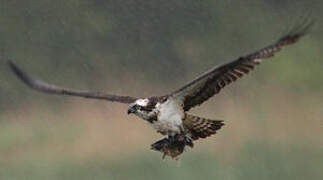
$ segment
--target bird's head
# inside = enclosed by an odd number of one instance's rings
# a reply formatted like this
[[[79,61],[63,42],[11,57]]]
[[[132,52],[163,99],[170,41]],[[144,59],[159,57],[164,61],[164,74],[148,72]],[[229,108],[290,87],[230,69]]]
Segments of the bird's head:
[[[150,115],[151,117],[151,112],[153,111],[153,107],[151,107],[150,108],[149,103],[150,105],[149,100],[148,98],[144,99],[139,99],[134,102],[135,103],[130,104],[127,112],[128,114],[132,114],[132,113],[144,119],[149,119]]]

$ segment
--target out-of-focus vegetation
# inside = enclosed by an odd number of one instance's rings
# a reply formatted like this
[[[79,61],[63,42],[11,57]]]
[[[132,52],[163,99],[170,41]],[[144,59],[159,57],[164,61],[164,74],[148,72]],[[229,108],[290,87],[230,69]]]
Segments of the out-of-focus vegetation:
[[[0,179],[189,179],[258,179],[323,179],[323,72],[321,23],[323,0],[284,0],[280,1],[264,0],[179,0],[173,1],[151,0],[72,0],[66,1],[32,0],[0,0]],[[6,65],[6,60],[11,59],[32,75],[59,85],[80,89],[98,90],[120,94],[140,96],[162,95],[178,87],[214,65],[222,63],[261,48],[275,41],[299,20],[305,14],[310,14],[317,22],[311,33],[295,45],[285,49],[248,76],[228,87],[217,96],[192,112],[201,116],[226,120],[226,126],[215,136],[196,143],[195,148],[182,155],[180,165],[172,161],[161,161],[160,154],[149,150],[149,145],[162,137],[136,117],[126,115],[126,105],[70,97],[52,96],[30,90],[15,78]]]

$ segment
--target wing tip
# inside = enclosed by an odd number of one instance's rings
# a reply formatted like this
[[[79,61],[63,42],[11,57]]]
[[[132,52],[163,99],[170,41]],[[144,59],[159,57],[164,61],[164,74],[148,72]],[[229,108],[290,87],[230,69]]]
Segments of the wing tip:
[[[16,65],[13,61],[9,60],[8,59],[7,63],[13,73],[21,80],[27,85],[31,87],[32,87],[32,83],[30,77],[17,66],[19,65]]]
[[[12,72],[20,78],[24,75],[23,74],[19,67],[12,61],[10,60],[8,60],[7,63],[10,68]]]
[[[277,41],[282,45],[286,45],[291,44],[296,42],[301,38],[306,35],[309,34],[316,21],[315,20],[315,19],[309,16],[306,16],[300,20],[300,22],[295,25],[281,38]]]

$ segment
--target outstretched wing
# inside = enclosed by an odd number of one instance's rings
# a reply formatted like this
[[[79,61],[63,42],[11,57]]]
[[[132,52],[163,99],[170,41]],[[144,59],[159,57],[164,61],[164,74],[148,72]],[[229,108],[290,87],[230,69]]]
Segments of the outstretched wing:
[[[246,56],[243,56],[235,60],[225,64],[218,66],[216,66],[201,75],[181,88],[170,94],[170,98],[171,97],[183,104],[184,111],[187,111],[191,108],[202,103],[207,100],[211,97],[220,92],[221,89],[240,78],[254,69],[256,65],[260,64],[262,60],[273,56],[276,52],[280,51],[282,47],[296,43],[300,38],[306,34],[313,23],[313,20],[306,20],[302,25],[295,28],[290,32],[286,35],[281,38],[275,43],[266,47]]]
[[[32,79],[29,75],[24,72],[16,65],[13,62],[9,61],[8,63],[11,69],[19,79],[23,81],[26,85],[33,89],[43,92],[51,94],[58,94],[65,95],[78,96],[86,98],[101,99],[110,101],[114,101],[122,103],[129,103],[127,104],[134,102],[137,98],[126,96],[120,96],[114,95],[98,92],[92,92],[79,90],[75,90],[59,87],[55,85],[49,84],[40,80]]]

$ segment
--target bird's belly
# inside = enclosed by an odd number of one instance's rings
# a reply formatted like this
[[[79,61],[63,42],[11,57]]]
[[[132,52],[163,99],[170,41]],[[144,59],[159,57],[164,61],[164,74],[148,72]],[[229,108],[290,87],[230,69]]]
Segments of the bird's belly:
[[[181,131],[182,122],[180,120],[180,122],[176,120],[157,120],[152,123],[153,128],[155,129],[159,132],[165,135],[172,135],[179,134]]]
[[[164,104],[163,104],[160,109],[159,113],[157,117],[157,121],[154,121],[152,124],[153,128],[154,128],[159,132],[166,135],[173,135],[177,134],[181,132],[182,126],[183,113],[177,105],[171,102],[169,102]]]

